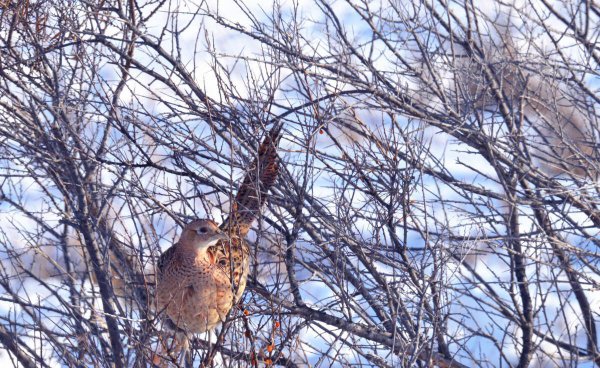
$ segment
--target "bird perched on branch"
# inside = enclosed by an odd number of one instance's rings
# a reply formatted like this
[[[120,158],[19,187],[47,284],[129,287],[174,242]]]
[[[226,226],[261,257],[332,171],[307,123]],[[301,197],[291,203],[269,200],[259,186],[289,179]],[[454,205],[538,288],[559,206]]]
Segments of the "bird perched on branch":
[[[281,126],[275,126],[265,138],[258,149],[258,154],[245,176],[232,205],[229,218],[219,227],[215,222],[206,219],[196,220],[186,225],[178,241],[161,255],[158,262],[156,291],[158,311],[164,313],[167,324],[178,332],[182,350],[187,349],[187,335],[209,331],[225,320],[231,308],[241,297],[246,286],[249,264],[249,248],[245,238],[252,224],[256,220],[267,197],[267,193],[274,184],[278,174],[277,146],[280,136]]]

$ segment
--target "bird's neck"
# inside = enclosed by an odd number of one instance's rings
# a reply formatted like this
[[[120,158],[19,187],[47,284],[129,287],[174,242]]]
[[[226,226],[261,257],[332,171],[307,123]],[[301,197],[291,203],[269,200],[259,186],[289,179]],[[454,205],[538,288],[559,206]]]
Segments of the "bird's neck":
[[[191,253],[204,254],[206,253],[208,246],[207,244],[197,240],[191,237],[182,236],[179,242],[180,249],[191,254]]]

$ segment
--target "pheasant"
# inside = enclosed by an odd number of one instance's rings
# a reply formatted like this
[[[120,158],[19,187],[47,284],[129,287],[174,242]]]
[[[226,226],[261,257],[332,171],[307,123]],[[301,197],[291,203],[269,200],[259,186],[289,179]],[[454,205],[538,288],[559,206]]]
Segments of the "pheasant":
[[[166,250],[158,260],[156,293],[158,310],[164,313],[167,325],[177,332],[181,350],[187,350],[187,335],[209,331],[224,321],[233,305],[239,301],[245,289],[249,267],[249,248],[245,238],[252,224],[256,220],[267,197],[268,190],[274,185],[279,169],[277,150],[281,126],[275,126],[264,139],[259,148],[257,157],[251,165],[245,176],[232,205],[229,218],[220,226],[208,219],[196,220],[185,226],[178,242]]]

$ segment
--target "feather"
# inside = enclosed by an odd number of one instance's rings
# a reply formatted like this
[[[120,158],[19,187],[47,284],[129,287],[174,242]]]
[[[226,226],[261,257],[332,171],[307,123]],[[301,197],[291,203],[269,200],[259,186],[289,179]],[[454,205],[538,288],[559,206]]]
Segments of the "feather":
[[[267,193],[274,184],[277,178],[279,171],[279,164],[277,152],[278,144],[281,137],[281,132],[282,124],[277,124],[264,139],[259,147],[257,156],[251,165],[244,178],[233,203],[230,215],[226,221],[221,225],[221,229],[230,234],[235,234],[241,238],[245,237],[254,221],[259,217],[260,211],[267,198]]]

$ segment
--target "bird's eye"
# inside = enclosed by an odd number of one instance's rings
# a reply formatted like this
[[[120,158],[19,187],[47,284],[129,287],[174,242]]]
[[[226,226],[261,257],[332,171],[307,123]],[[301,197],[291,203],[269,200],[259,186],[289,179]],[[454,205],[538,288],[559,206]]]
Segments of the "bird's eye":
[[[199,233],[203,234],[207,232],[209,230],[205,227],[200,228],[198,229],[198,233]]]

